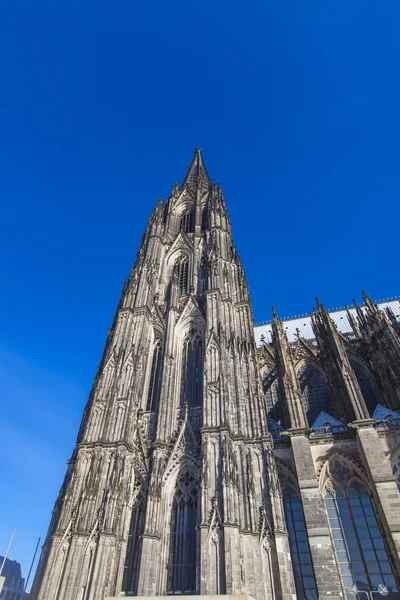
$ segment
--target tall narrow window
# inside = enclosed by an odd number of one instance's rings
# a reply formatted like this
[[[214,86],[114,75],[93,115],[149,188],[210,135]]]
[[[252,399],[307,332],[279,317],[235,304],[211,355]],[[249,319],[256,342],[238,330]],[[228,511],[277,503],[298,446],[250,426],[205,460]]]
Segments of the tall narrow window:
[[[202,231],[204,231],[208,229],[209,225],[208,213],[208,209],[206,208],[204,208],[202,212],[202,223],[201,227]]]
[[[328,466],[330,477],[327,482],[324,498],[344,592],[348,598],[352,597],[346,592],[355,584],[359,590],[369,591],[376,590],[379,584],[385,583],[390,592],[388,598],[398,598],[398,589],[395,581],[391,564],[375,511],[369,493],[350,463],[335,458]]]
[[[128,540],[128,546],[124,570],[123,591],[137,593],[138,576],[140,564],[142,539],[141,537],[144,531],[145,513],[145,507],[144,498],[140,496],[134,507],[132,512],[130,528]]]
[[[154,347],[153,354],[152,363],[149,386],[146,409],[148,411],[153,411],[157,410],[159,399],[161,384],[161,375],[162,353],[162,348],[161,341],[158,341]]]
[[[182,231],[186,233],[189,233],[193,231],[193,210],[189,209],[182,214],[180,218],[180,231]]]
[[[284,414],[283,403],[281,400],[279,386],[277,379],[273,380],[271,384],[271,377],[266,377],[263,382],[265,403],[266,405],[267,417],[282,426],[284,426]]]
[[[371,417],[378,403],[368,375],[366,369],[361,366],[355,359],[350,358],[350,363],[356,377],[366,405]]]
[[[294,572],[296,591],[298,600],[317,600],[318,597],[312,560],[308,540],[304,515],[301,501],[293,486],[288,481],[284,474],[280,471],[279,476],[282,485],[284,509],[289,538],[290,549]]]
[[[173,272],[177,282],[179,291],[179,295],[182,296],[188,294],[188,282],[189,262],[187,256],[182,256],[175,264]]]
[[[168,592],[177,594],[191,594],[196,592],[196,522],[198,489],[194,476],[190,471],[186,471],[178,477],[177,485],[172,507],[171,526]]]
[[[187,401],[192,407],[202,405],[203,388],[203,347],[201,334],[196,331],[191,331],[186,337],[184,341],[182,355],[181,390],[181,407]]]
[[[327,383],[323,375],[318,369],[311,365],[305,364],[298,374],[303,401],[309,425],[311,426],[322,410],[330,414],[331,414],[331,399]]]

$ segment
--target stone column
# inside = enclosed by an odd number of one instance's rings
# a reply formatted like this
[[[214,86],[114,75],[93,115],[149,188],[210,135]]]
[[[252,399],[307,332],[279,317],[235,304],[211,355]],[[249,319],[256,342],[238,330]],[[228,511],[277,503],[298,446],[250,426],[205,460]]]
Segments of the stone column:
[[[355,421],[352,425],[356,430],[356,435],[358,446],[370,479],[382,524],[385,530],[387,540],[396,565],[396,570],[400,573],[400,494],[394,479],[391,466],[382,446],[378,433],[374,426],[375,421],[371,419]]]
[[[306,429],[292,429],[288,431],[291,437],[292,449],[295,463],[305,518],[307,532],[314,569],[319,600],[338,600],[342,598],[342,590],[340,578],[335,559],[334,549],[331,541],[324,503],[320,493],[318,482],[316,476],[310,445]]]

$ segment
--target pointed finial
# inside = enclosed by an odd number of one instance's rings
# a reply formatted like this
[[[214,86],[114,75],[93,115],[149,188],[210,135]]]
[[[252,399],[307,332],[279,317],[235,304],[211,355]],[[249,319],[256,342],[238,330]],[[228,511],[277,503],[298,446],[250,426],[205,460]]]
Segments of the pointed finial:
[[[365,321],[365,316],[361,308],[357,302],[356,299],[353,299],[353,302],[356,309],[357,315],[361,324],[361,322],[364,323]]]
[[[203,151],[200,147],[196,147],[194,154],[198,154],[198,155],[202,153]]]
[[[316,297],[316,300],[318,311],[322,312],[325,311],[324,305],[321,303],[318,297]]]
[[[278,322],[279,320],[279,319],[275,306],[272,306],[272,310],[273,320],[274,322]]]
[[[345,308],[347,313],[348,319],[350,326],[357,337],[360,337],[360,334],[357,323],[353,315],[350,311],[349,307],[345,304]]]
[[[369,296],[365,291],[366,290],[362,290],[362,294],[366,305],[370,311],[375,312],[376,312],[377,309],[375,304],[374,304],[372,300]]]

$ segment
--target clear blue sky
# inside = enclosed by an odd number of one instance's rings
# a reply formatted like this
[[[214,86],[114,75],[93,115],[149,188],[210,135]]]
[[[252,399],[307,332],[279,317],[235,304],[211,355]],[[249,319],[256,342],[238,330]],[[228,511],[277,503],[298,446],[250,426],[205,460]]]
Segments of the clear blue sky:
[[[375,300],[400,294],[398,275],[400,95],[400,5],[398,0],[255,0],[245,3],[234,0],[185,0],[30,2],[3,2],[0,11],[0,196],[2,209],[0,323],[0,392],[2,405],[0,525],[0,553],[4,551],[13,526],[18,528],[10,558],[19,559],[26,575],[37,536],[45,536],[51,510],[70,455],[83,408],[123,284],[133,264],[147,220],[159,196],[168,197],[176,180],[182,180],[196,146],[200,145],[211,177],[222,183],[232,220],[235,240],[247,272],[257,321],[269,319],[272,303],[284,317],[310,310],[317,293],[329,308],[349,303],[364,287]]]

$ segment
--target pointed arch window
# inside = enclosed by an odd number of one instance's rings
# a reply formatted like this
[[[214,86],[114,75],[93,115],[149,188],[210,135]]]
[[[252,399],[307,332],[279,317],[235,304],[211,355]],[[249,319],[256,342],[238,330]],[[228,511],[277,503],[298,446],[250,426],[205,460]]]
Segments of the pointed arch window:
[[[157,410],[159,402],[159,398],[161,389],[161,377],[162,355],[162,345],[161,340],[158,340],[154,346],[150,378],[146,407],[146,411],[153,411]]]
[[[321,411],[331,414],[332,410],[331,401],[328,385],[326,379],[319,369],[310,364],[305,364],[300,370],[298,375],[302,397],[309,425],[311,426],[319,415]]]
[[[145,519],[145,499],[141,493],[132,511],[131,521],[128,539],[128,546],[124,568],[123,587],[123,591],[137,593],[138,578],[140,565],[142,542],[142,535],[144,531]]]
[[[390,591],[388,598],[398,598],[398,591],[391,564],[376,512],[369,494],[364,484],[349,462],[335,459],[328,465],[329,477],[325,487],[324,499],[343,588],[345,595],[354,584],[361,590],[376,590],[379,584],[384,583]]]
[[[182,354],[181,389],[181,395],[180,404],[182,408],[186,401],[193,407],[202,405],[203,389],[203,345],[201,333],[193,329],[184,339]]]
[[[194,210],[190,209],[182,213],[181,217],[180,218],[180,231],[187,233],[189,233],[193,232],[193,211]]]
[[[182,296],[188,294],[188,281],[189,265],[189,261],[187,256],[182,256],[175,264],[173,271],[174,276],[178,285],[179,295]]]
[[[316,586],[315,577],[307,533],[302,503],[296,490],[287,477],[283,472],[279,472],[279,478],[281,483],[283,495],[283,502],[286,522],[288,530],[291,556],[293,566],[296,590],[298,600],[317,600],[318,596]]]
[[[263,382],[265,405],[268,419],[271,419],[280,425],[284,427],[284,413],[283,404],[279,388],[279,383],[277,379],[274,379],[274,373],[265,376]]]
[[[359,362],[352,358],[350,358],[349,361],[352,368],[356,377],[358,383],[366,405],[370,415],[372,415],[378,403],[372,386],[366,370]]]
[[[170,552],[168,586],[169,593],[182,594],[191,594],[196,592],[196,531],[198,496],[198,486],[194,476],[190,471],[186,471],[178,477],[172,508],[170,542]]]

